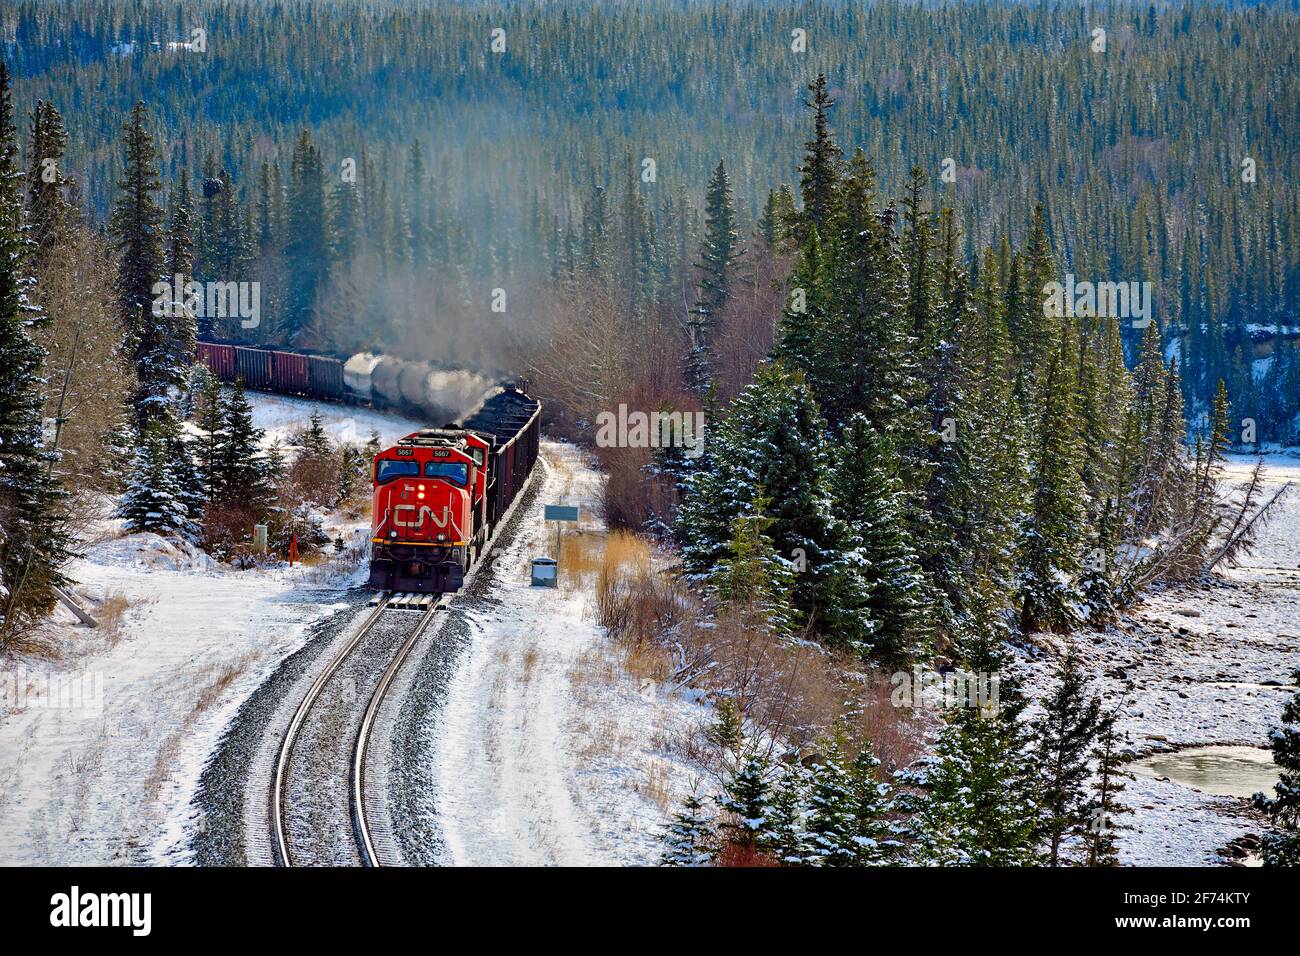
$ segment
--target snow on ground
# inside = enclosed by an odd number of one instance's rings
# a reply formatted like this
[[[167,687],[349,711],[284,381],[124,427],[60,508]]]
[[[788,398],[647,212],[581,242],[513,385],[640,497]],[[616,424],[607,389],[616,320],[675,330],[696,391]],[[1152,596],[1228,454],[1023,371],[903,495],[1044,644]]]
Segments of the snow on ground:
[[[1126,702],[1120,724],[1138,754],[1211,744],[1263,745],[1291,691],[1282,688],[1300,663],[1300,457],[1270,454],[1266,459],[1267,495],[1288,481],[1296,482],[1258,538],[1256,551],[1233,569],[1223,569],[1212,584],[1174,587],[1148,596],[1117,628],[1105,633],[1085,632],[1071,636],[1110,707],[1121,698]],[[1120,821],[1134,829],[1120,834],[1121,860],[1134,865],[1202,865],[1223,862],[1216,852],[1239,835],[1261,831],[1261,821],[1247,809],[1247,800],[1210,796],[1173,781],[1140,778],[1128,783],[1122,801],[1137,811]],[[1235,455],[1229,460],[1227,481],[1237,495],[1256,459]],[[1030,685],[1039,691],[1047,687],[1048,659],[1030,662]]]
[[[471,647],[449,690],[445,711],[431,731],[437,735],[438,815],[451,863],[459,865],[598,865],[654,863],[661,850],[661,829],[682,796],[694,786],[692,766],[671,752],[670,739],[707,718],[705,709],[635,678],[622,664],[621,654],[594,619],[590,589],[534,588],[529,586],[529,560],[554,551],[554,530],[540,520],[544,503],[580,504],[584,534],[600,535],[604,531],[593,506],[598,496],[600,476],[574,447],[548,442],[542,448],[549,467],[544,486],[516,541],[498,557],[500,570],[490,606],[467,614],[471,628]]]
[[[189,820],[191,796],[206,758],[241,703],[280,662],[303,644],[311,624],[344,606],[338,589],[356,582],[356,569],[328,567],[234,571],[189,548],[146,533],[100,541],[69,569],[92,611],[119,608],[120,623],[94,630],[78,627],[60,609],[50,630],[64,652],[54,661],[32,657],[0,660],[0,864],[122,864],[179,861],[174,848]],[[365,410],[250,394],[259,425],[288,432],[318,407],[332,436],[363,441],[374,427],[387,439],[412,431],[419,424]],[[34,693],[49,688],[51,677],[74,683],[84,694],[66,697],[58,707]]]

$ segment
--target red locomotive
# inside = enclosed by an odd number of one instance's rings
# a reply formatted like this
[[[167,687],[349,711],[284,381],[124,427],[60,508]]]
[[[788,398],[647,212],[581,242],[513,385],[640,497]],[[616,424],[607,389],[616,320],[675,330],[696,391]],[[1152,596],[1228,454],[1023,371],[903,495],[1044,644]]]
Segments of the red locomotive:
[[[492,397],[459,426],[415,431],[375,457],[370,588],[386,591],[432,593],[454,592],[462,586],[465,574],[482,552],[530,474],[538,454],[540,403],[511,386]]]

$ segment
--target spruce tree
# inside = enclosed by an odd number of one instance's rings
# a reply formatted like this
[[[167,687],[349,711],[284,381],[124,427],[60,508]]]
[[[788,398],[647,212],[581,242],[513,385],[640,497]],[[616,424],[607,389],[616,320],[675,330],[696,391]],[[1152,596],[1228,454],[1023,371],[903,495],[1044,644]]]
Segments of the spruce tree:
[[[934,755],[920,760],[916,766],[900,774],[900,782],[919,791],[900,805],[913,811],[905,829],[911,862],[922,865],[961,866],[1026,866],[1035,863],[1033,834],[1035,818],[1027,764],[1022,751],[1023,733],[1016,719],[1001,714],[987,715],[974,708],[956,708],[948,712]]]
[[[904,664],[923,656],[925,648],[926,610],[929,600],[928,588],[904,522],[905,497],[897,476],[897,457],[892,443],[878,435],[864,416],[856,413],[846,424],[830,483],[837,515],[847,529],[846,548],[851,560],[857,563],[868,590],[868,598],[859,611],[871,621],[872,654],[884,662]]]
[[[51,251],[64,237],[76,214],[76,210],[67,199],[68,190],[75,185],[62,169],[68,138],[61,115],[52,103],[38,100],[31,117],[30,153],[31,159],[27,176],[27,208],[28,236],[34,245],[32,261],[38,275]]]
[[[201,434],[198,440],[195,456],[195,465],[200,488],[206,501],[221,499],[223,490],[221,483],[222,476],[219,466],[220,449],[225,438],[225,412],[220,381],[213,375],[209,375],[205,381],[200,398],[197,421]]]
[[[1128,828],[1116,821],[1118,816],[1132,811],[1118,801],[1118,796],[1125,788],[1124,779],[1132,779],[1132,774],[1124,769],[1126,757],[1122,750],[1122,740],[1118,727],[1118,714],[1115,710],[1100,714],[1092,757],[1095,762],[1095,773],[1092,787],[1094,795],[1090,809],[1090,815],[1087,864],[1094,867],[1118,865],[1117,831]]]
[[[1021,527],[1017,581],[1021,598],[1021,627],[1027,632],[1039,630],[1067,631],[1078,624],[1081,598],[1076,585],[1086,540],[1083,487],[1079,469],[1079,440],[1075,415],[1073,367],[1067,347],[1069,334],[1062,334],[1057,348],[1052,350],[1043,374],[1033,430],[1028,519]]]
[[[170,414],[170,390],[182,384],[193,353],[193,319],[182,309],[174,308],[169,297],[155,305],[154,285],[164,279],[163,212],[155,199],[161,187],[157,165],[157,147],[147,128],[147,116],[143,102],[138,102],[123,129],[124,169],[109,228],[120,260],[116,286],[126,348],[135,363],[137,386],[134,399],[137,426],[140,430]]]
[[[809,229],[800,249],[797,263],[788,283],[791,292],[776,331],[772,355],[788,369],[802,373],[809,387],[818,395],[826,393],[829,387],[826,377],[830,357],[825,353],[831,343],[827,327],[830,289],[829,284],[829,265],[818,230],[814,227]]]
[[[805,106],[813,112],[814,118],[813,138],[805,143],[805,157],[799,168],[801,176],[800,185],[804,207],[799,232],[801,240],[811,227],[823,231],[836,212],[842,151],[835,143],[830,124],[830,110],[836,105],[829,94],[825,74],[821,74],[807,87],[812,96],[811,101],[805,101]]]
[[[830,642],[864,651],[868,650],[869,623],[857,610],[865,602],[866,586],[856,562],[844,550],[847,532],[833,513],[829,484],[830,464],[824,436],[824,426],[812,396],[799,376],[788,373],[777,363],[761,366],[754,382],[737,397],[723,422],[713,429],[711,465],[686,479],[675,526],[686,570],[695,581],[705,584],[730,552],[736,518],[753,514],[756,501],[770,499],[768,536],[778,557],[795,564],[795,580],[790,599],[796,627],[810,625]]]
[[[893,828],[886,816],[892,808],[889,786],[877,779],[876,772],[880,763],[868,741],[860,749],[849,770],[855,803],[855,827],[854,831],[855,861],[856,865],[874,865],[887,861],[897,849],[897,842],[893,837]]]
[[[811,852],[807,838],[806,809],[807,774],[797,761],[792,760],[785,765],[780,777],[773,786],[768,809],[768,823],[760,837],[758,848],[784,865],[802,865]]]
[[[712,859],[712,846],[713,834],[710,822],[702,813],[703,805],[697,796],[692,794],[685,799],[682,810],[674,816],[673,822],[666,828],[664,842],[665,846],[660,859],[663,866],[694,867],[708,865]]]
[[[735,773],[726,781],[723,792],[716,800],[724,816],[719,829],[721,837],[731,845],[744,850],[754,850],[764,838],[769,824],[769,806],[770,788],[766,779],[769,767],[766,759],[757,752],[747,757]]]
[[[18,145],[8,67],[0,60],[0,649],[30,617],[52,607],[54,587],[67,583],[62,570],[71,553],[72,541],[62,517],[63,491],[53,475],[51,453],[46,450],[42,426],[44,350],[33,341],[32,331],[48,320],[30,300],[34,281],[28,270],[32,246],[23,233],[22,173],[18,165]]]
[[[738,516],[733,523],[733,532],[728,555],[720,561],[716,571],[709,576],[707,590],[721,605],[737,612],[747,627],[759,627],[780,633],[788,630],[793,620],[788,598],[794,579],[791,563],[777,555],[766,532],[773,520],[762,514],[768,501],[760,496],[751,513]]]
[[[841,183],[839,211],[832,223],[836,240],[829,271],[829,315],[824,325],[825,345],[815,350],[825,365],[817,399],[832,429],[838,431],[854,412],[866,414],[877,431],[908,441],[923,427],[922,395],[913,343],[907,324],[905,266],[894,227],[893,209],[877,210],[875,173],[860,149],[854,155]]]
[[[285,310],[284,338],[291,345],[302,341],[315,320],[317,297],[323,289],[328,267],[324,182],[320,150],[312,142],[309,134],[303,130],[294,147],[288,205],[288,217],[292,224],[286,247],[286,267],[289,280]]]
[[[139,437],[128,486],[119,503],[118,516],[125,520],[128,530],[135,532],[149,532],[166,536],[178,536],[188,540],[196,539],[198,529],[187,508],[180,475],[174,461],[174,445],[165,422],[151,423]]]
[[[1066,840],[1085,837],[1090,822],[1089,761],[1097,733],[1101,714],[1098,698],[1087,696],[1087,682],[1077,657],[1071,652],[1061,661],[1057,674],[1058,686],[1044,702],[1044,713],[1033,722],[1038,780],[1037,804],[1039,809],[1038,838],[1045,845],[1044,860],[1048,866],[1061,866],[1063,845]]]
[[[263,431],[255,427],[252,420],[252,409],[245,395],[242,380],[237,380],[222,404],[222,426],[215,456],[215,471],[212,483],[217,490],[213,500],[223,503],[232,503],[247,506],[257,513],[268,507],[273,493],[270,480],[267,461],[260,448]]]
[[[723,162],[719,161],[711,176],[705,195],[705,230],[700,249],[700,261],[696,264],[701,276],[698,293],[690,322],[691,350],[687,363],[687,386],[692,392],[702,395],[707,391],[714,375],[713,346],[721,311],[734,295],[737,281],[736,262],[743,253],[738,235],[731,184]]]
[[[804,861],[807,865],[840,867],[855,865],[866,847],[858,842],[860,798],[861,793],[845,764],[839,744],[833,736],[824,743],[820,757],[812,766],[808,788],[808,810],[806,818],[804,839],[808,844],[809,852]]]
[[[170,223],[168,233],[166,272],[169,277],[184,276],[186,280],[193,279],[194,253],[194,238],[193,203],[187,172],[183,170],[180,181],[172,193]]]

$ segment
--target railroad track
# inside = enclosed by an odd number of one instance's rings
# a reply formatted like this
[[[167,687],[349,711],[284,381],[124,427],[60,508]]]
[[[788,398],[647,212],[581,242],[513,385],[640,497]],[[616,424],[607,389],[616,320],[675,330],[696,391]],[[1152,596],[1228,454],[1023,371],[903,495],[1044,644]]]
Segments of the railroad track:
[[[312,683],[292,717],[279,750],[270,793],[273,850],[276,864],[290,866],[306,863],[381,865],[379,849],[386,844],[373,833],[371,808],[378,802],[374,795],[367,799],[367,756],[376,721],[396,674],[435,616],[446,609],[450,596],[381,595],[348,641]],[[305,834],[340,843],[344,829],[350,830],[352,845],[347,851],[340,847],[294,848],[296,829],[302,843]],[[321,776],[336,786],[325,806],[293,807],[305,792],[314,798],[322,787]],[[355,685],[373,678],[373,688],[357,721]],[[317,777],[294,788],[295,762],[299,775]],[[344,754],[345,735],[351,738],[350,754]],[[339,818],[346,806],[346,828]],[[337,693],[327,697],[326,690],[332,686]],[[346,801],[337,790],[346,788]]]

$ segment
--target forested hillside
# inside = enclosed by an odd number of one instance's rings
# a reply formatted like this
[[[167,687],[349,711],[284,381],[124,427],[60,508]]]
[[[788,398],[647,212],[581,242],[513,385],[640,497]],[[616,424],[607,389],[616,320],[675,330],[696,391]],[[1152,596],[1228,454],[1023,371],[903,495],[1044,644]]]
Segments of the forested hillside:
[[[1036,204],[1062,280],[1152,283],[1152,315],[1179,364],[1185,398],[1194,415],[1208,413],[1219,378],[1226,379],[1236,414],[1257,420],[1260,440],[1292,439],[1300,386],[1293,342],[1300,289],[1300,188],[1288,174],[1300,105],[1295,76],[1300,37],[1294,5],[1043,4],[584,4],[550,17],[541,4],[293,3],[26,2],[0,11],[0,31],[21,117],[46,100],[61,113],[69,135],[63,167],[92,220],[105,218],[117,186],[120,124],[139,99],[159,140],[160,179],[172,195],[188,177],[203,221],[194,269],[201,279],[262,281],[265,319],[255,331],[223,326],[215,333],[347,351],[374,344],[502,369],[515,361],[504,349],[466,331],[467,319],[488,314],[495,288],[509,293],[503,337],[532,343],[530,324],[560,280],[594,270],[631,281],[634,308],[666,302],[683,311],[681,273],[694,264],[705,184],[720,159],[729,171],[742,237],[751,235],[771,192],[798,178],[793,161],[805,136],[802,101],[809,76],[827,74],[840,141],[862,149],[878,171],[881,196],[901,197],[908,169],[918,164],[934,185],[933,205],[952,207],[961,226],[957,251],[970,263],[992,244],[1022,241]],[[1130,366],[1137,361],[1141,332],[1128,328],[1123,341]],[[212,196],[196,189],[204,180],[221,186]]]

